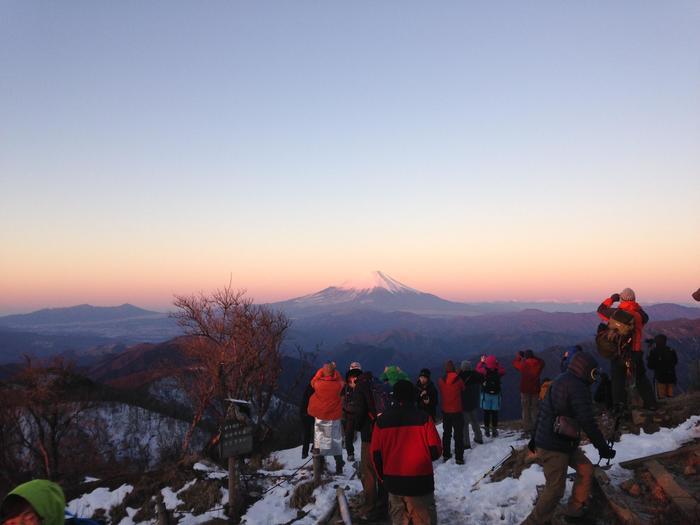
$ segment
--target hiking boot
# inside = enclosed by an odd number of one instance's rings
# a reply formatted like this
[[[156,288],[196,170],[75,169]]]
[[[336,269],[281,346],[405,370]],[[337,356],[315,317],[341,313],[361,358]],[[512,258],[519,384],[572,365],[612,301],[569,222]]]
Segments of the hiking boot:
[[[472,448],[470,444],[466,445],[465,446],[464,448],[465,450],[470,449]]]
[[[443,461],[446,462],[450,460],[452,456],[450,455],[452,454],[446,454],[448,455],[443,455]]]
[[[308,452],[304,453],[302,453],[301,458],[304,459],[308,458]]]
[[[464,465],[464,459],[456,459],[455,463],[458,465]]]
[[[485,427],[485,433],[486,437],[490,437],[491,435],[490,427],[486,426],[488,427]]]
[[[494,426],[492,430],[492,433],[493,437],[497,437],[498,435],[498,431],[496,427]]]
[[[483,439],[476,439],[475,437],[474,442],[478,444],[484,444]]]
[[[341,475],[343,474],[344,462],[336,462],[336,469],[335,471],[336,475]]]
[[[352,454],[347,456],[347,461],[351,463],[355,462],[355,456]]]

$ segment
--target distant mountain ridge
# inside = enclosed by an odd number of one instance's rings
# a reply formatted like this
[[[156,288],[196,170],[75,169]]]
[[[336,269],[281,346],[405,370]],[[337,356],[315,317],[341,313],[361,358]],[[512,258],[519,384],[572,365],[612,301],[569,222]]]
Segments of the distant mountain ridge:
[[[17,314],[0,317],[0,325],[15,327],[21,327],[54,324],[65,324],[99,322],[149,317],[163,317],[168,314],[146,310],[130,304],[126,303],[118,306],[101,307],[84,304],[68,307],[48,308],[25,314]]]

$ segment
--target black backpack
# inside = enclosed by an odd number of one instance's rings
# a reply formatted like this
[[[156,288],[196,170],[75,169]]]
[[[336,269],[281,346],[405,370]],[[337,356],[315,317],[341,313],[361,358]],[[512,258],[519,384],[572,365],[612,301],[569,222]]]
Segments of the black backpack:
[[[610,359],[614,358],[622,354],[630,348],[634,334],[635,326],[635,320],[633,315],[629,312],[618,308],[613,312],[608,321],[607,325],[601,324],[596,335],[596,344],[598,352],[603,358]]]
[[[490,394],[499,394],[501,391],[501,386],[500,375],[497,369],[487,369],[486,375],[484,380],[482,384],[483,392]]]

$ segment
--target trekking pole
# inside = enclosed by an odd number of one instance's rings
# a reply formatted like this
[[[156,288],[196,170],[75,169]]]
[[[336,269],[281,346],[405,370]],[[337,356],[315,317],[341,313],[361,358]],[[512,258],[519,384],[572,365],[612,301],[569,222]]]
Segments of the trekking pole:
[[[495,472],[499,468],[511,457],[516,453],[515,449],[511,444],[510,448],[511,450],[508,455],[504,457],[504,458],[494,465],[475,482],[472,486],[470,492],[477,490],[477,487],[480,482],[488,476]]]

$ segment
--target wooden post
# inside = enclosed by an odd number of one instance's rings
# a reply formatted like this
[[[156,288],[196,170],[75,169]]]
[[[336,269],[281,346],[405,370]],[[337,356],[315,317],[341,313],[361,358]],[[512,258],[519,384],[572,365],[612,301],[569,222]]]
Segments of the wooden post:
[[[229,522],[236,524],[240,522],[239,509],[240,511],[238,492],[239,479],[238,478],[237,459],[234,455],[228,458],[228,489],[229,493],[228,510]]]
[[[323,457],[319,454],[314,453],[313,456],[313,480],[314,486],[318,486],[321,484],[323,468]]]
[[[162,493],[159,492],[156,497],[156,507],[157,521],[157,525],[169,525],[168,513],[164,503]]]

